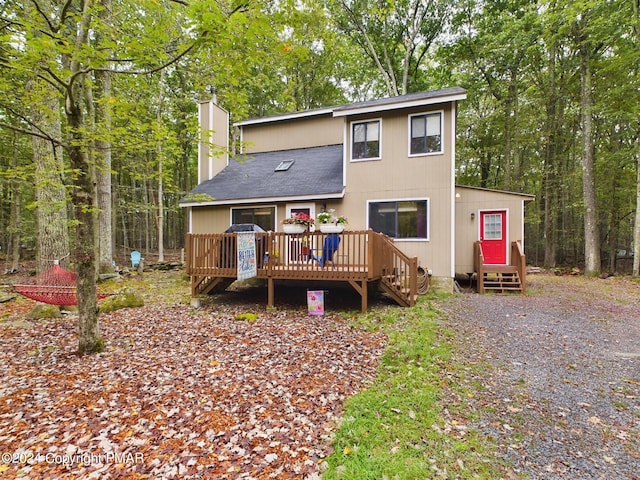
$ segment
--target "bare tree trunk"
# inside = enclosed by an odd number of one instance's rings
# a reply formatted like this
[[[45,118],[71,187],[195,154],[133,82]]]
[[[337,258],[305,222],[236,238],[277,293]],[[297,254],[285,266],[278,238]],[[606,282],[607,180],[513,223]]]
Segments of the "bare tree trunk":
[[[557,116],[557,89],[555,73],[556,55],[555,45],[551,45],[549,51],[548,67],[549,81],[548,95],[546,109],[546,143],[543,175],[544,207],[544,265],[549,268],[555,268],[557,263],[556,233],[558,205],[557,178],[556,138]]]
[[[129,237],[129,233],[127,227],[126,211],[125,210],[121,208],[120,211],[121,218],[122,224],[123,246],[124,251],[125,251],[127,255],[130,250]]]
[[[21,195],[19,191],[19,187],[13,186],[10,220],[10,224],[8,229],[9,235],[9,239],[7,265],[11,264],[6,270],[13,271],[17,271],[19,267],[20,257],[20,249],[21,237],[20,233],[21,229]]]
[[[636,155],[637,163],[636,208],[634,226],[634,245],[633,249],[634,253],[633,268],[632,272],[633,276],[640,276],[640,128],[636,134],[637,151]],[[633,2],[634,20],[634,27],[636,43],[640,47],[640,5],[635,1]],[[640,121],[636,125],[640,126]]]
[[[163,190],[163,148],[162,139],[158,139],[157,153],[158,169],[158,251],[158,262],[164,262],[164,212],[163,199],[164,195]],[[163,90],[164,70],[160,72],[159,89],[159,93],[157,115],[156,119],[158,128],[160,128],[162,119],[161,115],[163,102]]]
[[[158,167],[159,178],[158,183],[158,261],[163,263],[164,259],[164,226],[163,187],[163,171],[162,152],[159,152]]]
[[[95,186],[91,173],[88,156],[81,146],[84,139],[82,134],[83,118],[82,111],[78,105],[73,105],[67,112],[67,118],[73,131],[74,142],[69,151],[70,165],[77,172],[74,178],[73,202],[77,223],[77,241],[75,255],[77,267],[78,326],[79,341],[78,350],[80,354],[94,353],[102,350],[103,346],[99,331],[96,278],[96,247],[95,243],[96,221],[94,210]],[[82,98],[77,85],[75,98]],[[73,102],[74,98],[67,98],[67,103]]]
[[[103,140],[104,136],[100,136],[96,143],[96,168],[98,216],[99,272],[109,272],[114,270],[112,264],[114,257],[112,238],[112,213],[111,188],[112,184],[111,171],[112,166],[111,151],[111,141]],[[111,72],[106,70],[96,71],[96,89],[98,101],[96,105],[96,124],[106,132],[111,132],[111,110],[110,106],[111,86]],[[101,0],[103,21],[107,24],[111,24],[111,0]],[[98,43],[103,39],[98,37]]]
[[[36,135],[32,136],[33,154],[35,169],[36,222],[37,226],[36,247],[36,259],[37,271],[41,272],[51,267],[55,260],[61,260],[61,265],[67,266],[69,250],[68,220],[66,204],[66,192],[63,180],[64,165],[61,148],[55,148],[55,143],[61,139],[60,108],[57,91],[43,93],[39,104],[32,106],[31,113]],[[43,134],[51,139],[49,140],[42,138]]]
[[[585,274],[598,274],[601,270],[600,239],[597,217],[595,179],[595,165],[593,139],[592,96],[590,53],[588,44],[584,39],[580,44],[580,67],[581,89],[581,116],[582,138],[582,174],[584,209],[585,255]]]
[[[108,272],[113,270],[112,263],[114,256],[113,252],[112,235],[111,169],[111,143],[107,140],[97,140],[96,145],[96,171],[98,216],[99,272]],[[111,115],[108,103],[111,87],[110,72],[96,72],[96,81],[99,100],[96,107],[96,123],[107,132],[111,127]]]
[[[153,198],[153,194],[149,191],[151,188],[151,180],[142,180],[143,190],[143,204],[147,207],[143,209],[142,214],[144,217],[144,234],[145,256],[149,257],[151,245],[150,232],[151,225],[150,224],[150,210],[154,207],[150,205],[151,201],[150,198]],[[147,178],[151,178],[153,176],[149,175]]]
[[[634,229],[634,245],[633,276],[640,276],[640,147],[636,155],[637,159],[637,179],[636,202],[636,207]],[[637,137],[638,148],[640,146],[640,136]]]
[[[517,127],[516,123],[517,117],[517,74],[512,71],[509,82],[507,95],[504,103],[505,121],[504,134],[505,134],[504,165],[504,175],[503,188],[507,190],[513,190],[513,152],[516,151],[515,147],[514,136],[517,131]]]
[[[20,259],[21,227],[21,190],[20,186],[21,182],[17,177],[13,177],[10,181],[11,199],[11,207],[9,224],[7,230],[9,234],[8,240],[6,269],[10,271],[17,271]],[[14,134],[14,145],[12,159],[12,164],[14,171],[17,167],[17,153],[18,149],[15,143],[16,137]]]
[[[96,242],[97,222],[95,208],[96,200],[95,171],[86,152],[87,139],[85,134],[86,126],[82,103],[86,100],[85,89],[85,75],[81,73],[81,66],[76,58],[67,57],[64,62],[71,73],[71,79],[65,90],[65,113],[70,132],[69,160],[71,168],[74,172],[72,197],[77,225],[76,231],[77,239],[75,251],[75,260],[77,267],[78,331],[78,352],[82,354],[95,353],[103,350],[104,346],[99,331],[96,277]],[[90,6],[86,2],[80,23],[71,25],[77,33],[76,48],[89,40]]]

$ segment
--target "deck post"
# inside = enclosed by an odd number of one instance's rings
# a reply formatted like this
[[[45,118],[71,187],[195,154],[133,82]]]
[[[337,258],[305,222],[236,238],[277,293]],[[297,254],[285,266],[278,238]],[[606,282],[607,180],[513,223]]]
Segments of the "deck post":
[[[349,280],[350,285],[361,295],[361,309],[362,313],[366,313],[368,306],[368,284],[367,280],[362,280],[361,284],[354,280]]]
[[[269,277],[268,280],[268,308],[273,308],[274,306],[274,281],[272,277]]]
[[[368,308],[368,284],[366,280],[362,281],[361,303],[361,309],[362,313],[366,313]]]

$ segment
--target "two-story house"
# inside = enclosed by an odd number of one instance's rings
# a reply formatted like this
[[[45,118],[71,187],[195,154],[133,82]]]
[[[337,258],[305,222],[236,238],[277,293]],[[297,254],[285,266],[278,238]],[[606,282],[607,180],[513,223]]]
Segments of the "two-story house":
[[[282,232],[282,221],[297,212],[307,213],[314,218],[322,211],[332,211],[347,217],[349,231],[378,231],[391,238],[397,248],[430,273],[432,286],[451,291],[455,274],[478,273],[474,244],[481,240],[485,264],[508,265],[512,262],[512,242],[524,240],[524,204],[532,199],[531,195],[466,187],[455,185],[455,159],[457,103],[467,97],[463,88],[449,88],[339,106],[245,120],[234,124],[239,152],[229,156],[228,113],[212,100],[200,104],[200,124],[203,135],[199,153],[199,185],[179,204],[188,210],[190,232],[194,234],[221,233],[232,224],[256,223],[266,231]]]

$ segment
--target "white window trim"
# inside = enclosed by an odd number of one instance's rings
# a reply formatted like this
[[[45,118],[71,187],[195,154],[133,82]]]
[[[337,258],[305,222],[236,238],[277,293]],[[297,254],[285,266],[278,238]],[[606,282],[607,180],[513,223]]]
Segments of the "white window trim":
[[[359,120],[350,122],[348,134],[349,156],[351,162],[361,162],[381,160],[382,158],[382,117],[372,118]],[[379,125],[379,153],[378,157],[358,158],[353,158],[353,126],[356,124],[369,123],[377,121]]]
[[[431,204],[430,197],[419,197],[415,198],[411,198],[388,198],[367,200],[366,211],[366,225],[367,231],[370,227],[370,219],[369,215],[371,203],[392,202],[415,201],[426,201],[427,205],[427,229],[425,238],[391,238],[395,242],[430,242],[430,233],[431,221],[430,216]]]
[[[428,111],[416,113],[408,115],[407,124],[408,122],[407,143],[407,147],[408,157],[418,157],[438,155],[442,155],[444,152],[444,145],[445,141],[444,134],[444,110],[434,110],[432,111]],[[411,153],[411,134],[412,118],[418,116],[424,116],[433,115],[438,113],[440,116],[440,130],[441,146],[440,151],[429,152],[421,153]]]

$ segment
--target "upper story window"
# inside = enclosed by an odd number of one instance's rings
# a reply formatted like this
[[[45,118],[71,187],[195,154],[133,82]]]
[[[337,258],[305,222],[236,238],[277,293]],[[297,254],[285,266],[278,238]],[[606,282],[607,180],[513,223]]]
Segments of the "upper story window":
[[[381,158],[380,144],[381,120],[373,120],[369,121],[352,123],[351,132],[352,143],[351,148],[351,160],[360,160],[377,159]]]
[[[369,227],[376,231],[397,239],[424,239],[428,240],[428,213],[429,203],[428,199],[421,199],[417,200],[389,201],[372,201],[368,203]]]
[[[442,139],[442,112],[429,113],[412,115],[409,118],[409,155],[412,156],[430,154],[438,154],[443,152]]]

